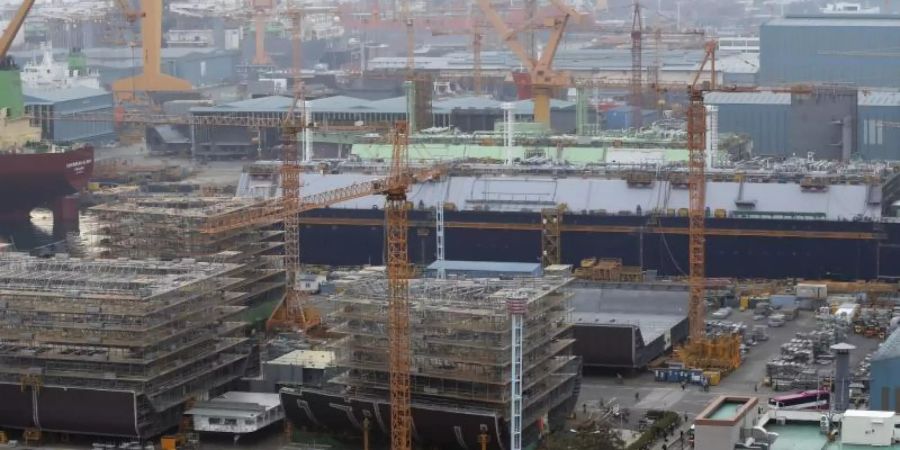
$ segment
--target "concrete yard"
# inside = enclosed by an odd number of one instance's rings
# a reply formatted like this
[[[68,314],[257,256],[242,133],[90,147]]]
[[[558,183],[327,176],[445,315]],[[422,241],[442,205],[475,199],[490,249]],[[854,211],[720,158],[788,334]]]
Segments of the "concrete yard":
[[[710,386],[708,393],[695,385],[687,385],[683,391],[679,384],[655,381],[652,373],[648,371],[632,374],[622,373],[623,379],[620,385],[615,373],[600,373],[586,370],[576,413],[581,416],[586,408],[589,413],[596,412],[601,401],[608,403],[614,399],[620,406],[629,410],[629,420],[625,427],[634,427],[646,411],[653,409],[665,409],[687,414],[692,418],[702,410],[710,400],[722,394],[759,396],[761,404],[765,404],[774,393],[771,389],[762,385],[768,359],[779,353],[780,346],[794,337],[796,332],[805,332],[815,329],[816,321],[812,312],[803,311],[796,320],[787,322],[785,326],[768,329],[769,339],[751,348],[741,367],[723,379],[718,386]],[[880,341],[851,334],[847,340],[858,347],[851,353],[851,369],[855,367],[865,355],[877,348]],[[753,311],[735,311],[728,320],[745,323],[749,329],[762,322],[753,322]]]

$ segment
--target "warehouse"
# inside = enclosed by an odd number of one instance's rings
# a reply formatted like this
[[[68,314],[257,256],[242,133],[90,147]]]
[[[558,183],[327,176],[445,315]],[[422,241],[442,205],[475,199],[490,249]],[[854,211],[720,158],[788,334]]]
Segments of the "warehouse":
[[[685,286],[672,284],[581,283],[571,285],[573,296],[571,302],[576,341],[574,354],[582,356],[584,367],[628,369],[638,369],[646,367],[650,362],[671,350],[673,346],[686,339],[688,330],[687,310],[688,294]]]
[[[817,89],[812,100],[807,96],[785,92],[712,92],[705,95],[706,104],[718,107],[718,123],[720,133],[734,133],[748,136],[753,141],[753,155],[806,157],[811,150],[818,159],[836,159],[849,150],[851,158],[869,160],[900,160],[900,124],[900,92],[859,90],[856,94],[843,89],[824,87]],[[853,133],[846,142],[842,134],[846,132]],[[836,144],[851,143],[848,150]],[[845,123],[852,126],[852,130],[845,129]]]
[[[91,113],[112,114],[114,104],[112,94],[103,90],[80,86],[52,90],[40,89],[23,89],[26,114],[37,116],[62,116],[81,113]],[[63,144],[91,142],[95,143],[113,140],[115,136],[113,124],[106,121],[40,120],[42,139],[58,144]]]
[[[842,15],[824,15],[790,15],[762,24],[760,31],[760,60],[759,81],[761,85],[781,85],[822,82],[831,83],[848,83],[863,87],[900,87],[900,58],[897,58],[897,44],[900,40],[900,16],[854,14]]]
[[[236,68],[240,61],[238,51],[209,48],[163,48],[161,52],[161,62],[162,72],[187,80],[194,87],[215,85],[236,80]],[[132,76],[141,70],[142,64],[140,52],[134,52],[129,48],[89,48],[84,50],[88,60],[88,67],[99,71],[102,85],[107,86],[114,81]]]
[[[265,157],[275,156],[267,152],[273,147],[281,143],[281,129],[273,128],[256,130],[245,127],[198,126],[191,130],[183,130],[176,134],[161,130],[150,138],[152,150],[185,144],[186,137],[192,135],[194,140],[192,150],[194,156],[202,158],[233,158],[261,154]],[[345,96],[333,96],[309,101],[314,123],[320,126],[384,125],[407,119],[407,98],[403,96],[373,101],[365,99]],[[431,115],[434,126],[441,127],[454,126],[465,132],[493,130],[495,123],[503,118],[502,102],[482,97],[458,97],[445,100],[434,100],[431,105]],[[284,96],[270,96],[227,103],[210,107],[206,106],[190,108],[190,113],[195,116],[240,115],[260,117],[281,116],[289,109],[292,99]],[[576,112],[574,103],[555,99],[551,103],[553,128],[560,131],[573,131],[575,127]],[[533,103],[530,99],[514,102],[516,121],[533,122]],[[316,152],[325,144],[317,141]]]
[[[878,351],[872,356],[870,372],[870,409],[875,410],[900,412],[900,330],[895,330],[880,346]]]

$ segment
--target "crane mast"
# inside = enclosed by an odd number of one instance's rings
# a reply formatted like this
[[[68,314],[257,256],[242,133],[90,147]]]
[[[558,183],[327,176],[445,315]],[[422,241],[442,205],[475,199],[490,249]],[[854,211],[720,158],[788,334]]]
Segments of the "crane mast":
[[[393,148],[391,169],[386,192],[387,266],[389,298],[389,355],[391,422],[391,450],[410,450],[412,446],[411,439],[412,421],[411,417],[410,370],[411,352],[410,337],[409,284],[410,268],[408,254],[408,205],[406,193],[408,186],[408,177],[406,173],[408,150],[408,130],[405,122],[400,122],[395,125],[393,133]]]

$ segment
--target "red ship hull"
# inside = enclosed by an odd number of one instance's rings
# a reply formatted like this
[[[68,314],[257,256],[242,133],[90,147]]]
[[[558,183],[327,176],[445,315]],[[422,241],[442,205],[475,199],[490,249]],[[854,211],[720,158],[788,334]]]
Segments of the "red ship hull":
[[[92,174],[94,162],[94,149],[90,146],[84,146],[61,153],[9,154],[0,154],[0,220],[27,220],[31,210],[37,207],[52,207],[55,201],[64,197],[81,191],[87,184]]]

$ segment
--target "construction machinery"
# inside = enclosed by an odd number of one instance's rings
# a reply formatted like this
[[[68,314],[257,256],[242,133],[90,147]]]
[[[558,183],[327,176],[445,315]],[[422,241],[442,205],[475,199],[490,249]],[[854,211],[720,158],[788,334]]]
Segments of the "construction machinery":
[[[686,366],[707,369],[717,369],[726,374],[740,366],[740,338],[735,335],[721,335],[710,338],[707,334],[705,317],[706,315],[705,238],[706,196],[706,177],[705,173],[706,159],[706,110],[703,99],[704,91],[716,89],[715,66],[715,52],[717,45],[715,41],[709,41],[706,45],[705,56],[689,87],[689,103],[687,109],[687,129],[689,204],[688,212],[689,220],[689,304],[688,309],[689,331],[689,341],[678,353]],[[708,64],[712,72],[708,86],[698,84],[702,73]]]
[[[643,27],[641,13],[641,6],[639,1],[635,0],[633,4],[633,18],[631,32],[631,60],[632,64],[631,68],[630,101],[632,109],[632,120],[631,127],[638,129],[642,126],[643,116],[642,60],[642,39]]]
[[[393,133],[393,147],[391,167],[385,192],[386,200],[385,211],[386,217],[388,296],[389,316],[389,359],[391,419],[391,450],[410,450],[412,446],[412,430],[410,380],[411,342],[410,344],[409,289],[410,266],[408,256],[408,213],[409,205],[406,194],[409,184],[408,174],[406,169],[408,154],[408,130],[405,122],[396,123]]]
[[[576,23],[581,23],[583,16],[560,0],[551,1],[563,14],[549,20],[544,25],[550,29],[550,36],[539,58],[532,55],[519,39],[518,34],[519,30],[511,29],[493,6],[489,0],[477,0],[480,9],[498,33],[501,39],[517,56],[521,61],[528,75],[534,103],[534,121],[550,127],[550,101],[555,91],[572,85],[572,77],[568,72],[555,70],[552,65],[557,51],[565,32],[566,27],[570,20]]]
[[[137,102],[141,96],[154,92],[172,92],[189,91],[193,86],[187,81],[161,72],[161,64],[163,0],[140,0],[140,11],[135,11],[130,8],[126,0],[118,0],[118,6],[128,8],[123,11],[127,20],[133,20],[140,19],[142,51],[142,73],[136,76],[117,80],[112,83],[112,89],[116,98],[117,102]]]

